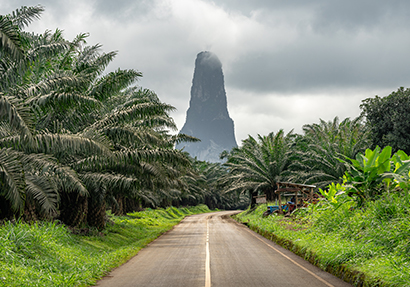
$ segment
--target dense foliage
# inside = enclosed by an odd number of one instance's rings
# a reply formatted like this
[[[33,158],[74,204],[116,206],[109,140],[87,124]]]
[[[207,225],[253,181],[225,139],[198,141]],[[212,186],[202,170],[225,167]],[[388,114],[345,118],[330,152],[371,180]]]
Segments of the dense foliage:
[[[173,106],[161,102],[154,92],[134,85],[143,74],[135,70],[118,69],[105,74],[105,69],[113,60],[118,52],[102,52],[100,44],[87,46],[87,34],[80,34],[71,41],[64,39],[61,30],[47,31],[40,35],[25,32],[24,28],[33,20],[38,19],[43,10],[41,6],[23,7],[8,15],[0,17],[0,219],[22,218],[29,220],[57,218],[69,226],[93,226],[104,229],[106,209],[111,209],[118,215],[148,207],[178,205],[186,201],[193,204],[204,203],[207,197],[224,197],[213,194],[214,189],[198,188],[191,179],[202,177],[187,154],[173,148],[180,141],[196,141],[197,139],[184,135],[171,135],[169,131],[176,130],[176,126],[169,113],[174,110]],[[219,199],[213,202],[215,207],[224,200]]]
[[[238,148],[234,148],[231,152],[224,155],[227,159],[225,165],[228,169],[229,173],[219,179],[226,187],[226,192],[229,193],[249,194],[252,199],[252,205],[255,204],[254,198],[259,193],[266,194],[268,200],[273,200],[275,197],[274,191],[276,188],[276,182],[282,180],[291,163],[291,146],[293,142],[293,137],[292,132],[286,135],[282,129],[277,134],[271,133],[267,136],[258,135],[258,140],[250,136],[242,142],[242,146]]]
[[[402,150],[409,154],[410,152],[410,89],[405,89],[402,87],[385,97],[380,97],[378,96],[364,100],[361,106],[363,114],[366,118],[370,131],[370,135],[372,143],[369,147],[373,148],[378,145],[379,147],[392,146],[394,152],[398,150]]]
[[[410,157],[401,150],[392,155],[392,148],[388,146],[383,149],[377,147],[373,150],[368,149],[352,158],[339,159],[345,166],[345,171],[342,183],[331,183],[325,190],[319,189],[322,196],[321,200],[316,204],[311,204],[306,208],[298,209],[288,218],[274,215],[262,218],[262,213],[267,209],[266,205],[260,205],[255,211],[249,210],[239,215],[238,219],[246,223],[252,228],[269,238],[292,250],[323,269],[343,278],[356,286],[407,286],[410,281],[409,238],[410,192]]]
[[[276,183],[289,181],[316,185],[322,189],[332,182],[342,182],[342,177],[346,170],[346,166],[339,160],[348,157],[355,157],[359,152],[364,151],[369,143],[367,130],[360,117],[353,120],[348,118],[340,122],[337,117],[332,121],[328,122],[321,120],[319,124],[304,125],[303,130],[305,134],[299,135],[292,132],[285,134],[283,129],[276,133],[271,133],[267,136],[258,135],[258,140],[250,136],[242,142],[242,146],[222,155],[227,159],[225,164],[229,173],[221,177],[219,181],[226,186],[226,193],[235,192],[241,194],[249,194],[255,205],[255,196],[259,194],[265,194],[268,201],[273,201],[276,197],[275,191],[277,187]]]
[[[307,124],[303,126],[304,135],[299,137],[295,151],[296,156],[292,165],[292,175],[291,180],[315,185],[322,188],[333,182],[340,182],[343,175],[346,170],[344,164],[340,162],[339,158],[351,157],[353,158],[360,152],[364,151],[369,146],[368,128],[363,124],[361,116],[352,120],[347,118],[340,122],[337,116],[331,121],[320,120],[320,124]]]

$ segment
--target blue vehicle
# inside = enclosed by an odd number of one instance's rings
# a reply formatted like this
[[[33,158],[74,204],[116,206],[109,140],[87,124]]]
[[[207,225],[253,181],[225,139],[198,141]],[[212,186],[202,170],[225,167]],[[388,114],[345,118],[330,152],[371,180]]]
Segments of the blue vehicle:
[[[288,201],[287,204],[282,204],[282,209],[283,213],[285,213],[292,212],[296,207],[295,203],[291,201]],[[266,210],[263,214],[263,217],[265,217],[271,214],[275,213],[279,213],[279,207],[278,205],[275,205],[271,206],[267,206],[267,212]]]

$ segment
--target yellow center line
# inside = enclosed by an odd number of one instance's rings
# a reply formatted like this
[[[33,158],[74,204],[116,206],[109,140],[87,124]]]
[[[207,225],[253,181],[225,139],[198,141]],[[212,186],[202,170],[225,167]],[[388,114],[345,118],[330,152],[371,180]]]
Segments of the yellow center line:
[[[306,268],[301,265],[283,253],[276,248],[270,245],[263,240],[255,234],[255,233],[248,229],[245,229],[256,238],[274,250],[287,259],[299,267],[307,272],[326,285],[330,287],[335,287],[335,286],[329,283]]]
[[[210,265],[210,261],[209,242],[209,218],[208,216],[206,223],[207,234],[206,237],[206,251],[205,270],[205,287],[211,287],[211,282]]]

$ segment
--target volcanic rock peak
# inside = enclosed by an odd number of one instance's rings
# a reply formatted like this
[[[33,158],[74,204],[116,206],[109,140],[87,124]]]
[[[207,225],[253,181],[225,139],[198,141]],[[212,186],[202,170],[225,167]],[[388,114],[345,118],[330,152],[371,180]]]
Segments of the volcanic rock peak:
[[[180,143],[176,148],[182,148],[198,159],[213,162],[220,162],[219,155],[224,150],[230,150],[237,145],[234,134],[234,124],[228,113],[227,106],[227,100],[224,85],[224,78],[222,70],[222,64],[216,55],[207,51],[198,54],[195,63],[195,67],[191,90],[191,94],[190,105],[187,111],[186,121],[180,132],[189,135],[199,138],[202,142],[192,143]]]

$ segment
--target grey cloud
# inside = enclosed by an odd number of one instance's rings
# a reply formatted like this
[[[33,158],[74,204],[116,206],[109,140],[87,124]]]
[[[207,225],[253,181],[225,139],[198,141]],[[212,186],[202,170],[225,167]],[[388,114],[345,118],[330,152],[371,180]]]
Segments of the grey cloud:
[[[261,10],[284,10],[297,8],[304,7],[316,6],[326,2],[329,0],[317,0],[313,1],[299,0],[288,1],[276,0],[256,0],[248,1],[226,0],[221,0],[217,3],[229,11],[237,11],[242,13],[246,15],[250,15],[252,11]],[[214,2],[213,0],[207,0],[210,2]]]
[[[99,17],[106,17],[114,21],[121,22],[125,22],[134,21],[139,18],[143,18],[154,8],[157,1],[147,0],[118,0],[114,1],[110,0],[99,0],[95,2],[94,8],[95,10],[94,14]]]
[[[316,30],[321,31],[336,31],[340,30],[355,31],[362,29],[366,30],[390,28],[391,24],[396,25],[402,23],[410,23],[408,16],[409,16],[410,2],[397,0],[387,1],[361,0],[363,1],[328,1],[319,6],[316,11],[317,13],[313,25]]]
[[[89,44],[102,43],[104,51],[118,50],[119,54],[108,69],[135,69],[143,72],[144,76],[138,84],[156,92],[162,100],[177,107],[179,111],[175,115],[178,125],[182,126],[188,104],[195,59],[198,52],[208,49],[216,54],[222,62],[228,99],[238,135],[254,134],[256,127],[260,126],[263,131],[295,127],[322,117],[328,120],[335,116],[355,116],[359,99],[395,90],[400,86],[410,86],[410,29],[410,1],[404,0],[295,0],[291,1],[275,0],[256,0],[248,1],[226,0],[189,0],[185,2],[178,0],[95,0],[91,1],[71,0],[43,0],[41,4],[47,8],[35,31],[41,33],[46,28],[53,30],[57,28],[63,29],[68,39],[81,32],[90,32]],[[297,110],[302,99],[309,99],[316,94],[333,96],[328,102],[347,96],[350,101],[339,100],[337,107],[326,106],[326,116],[321,108],[310,113],[310,119]],[[23,5],[30,6],[38,4],[37,0],[0,0],[0,14],[8,13]],[[288,118],[276,108],[284,103],[296,108],[292,113],[300,116]],[[184,10],[188,2],[194,11]],[[341,108],[343,102],[352,106]],[[286,99],[271,96],[283,95]],[[317,99],[315,108],[322,101]]]
[[[81,3],[90,7],[93,11],[93,18],[98,19],[104,18],[116,22],[127,23],[136,19],[145,17],[155,6],[157,1],[143,0],[114,0],[116,1],[109,0],[81,1],[71,0],[67,1],[45,0],[16,0],[12,1],[0,0],[0,2],[6,1],[6,4],[1,3],[4,8],[9,9],[1,13],[8,13],[22,6],[32,6],[40,4],[45,7],[47,13],[52,14],[56,22],[62,22],[67,18],[71,16],[70,14],[75,6]]]
[[[230,73],[226,75],[227,81],[237,88],[265,92],[269,91],[286,93],[318,91],[329,88],[350,88],[354,87],[367,88],[374,88],[386,86],[395,87],[410,84],[410,58],[405,56],[410,49],[410,33],[405,33],[407,39],[402,39],[403,34],[393,35],[379,34],[375,36],[368,36],[367,41],[358,39],[352,36],[335,36],[331,38],[310,35],[306,38],[297,40],[277,51],[271,51],[251,52],[237,59],[229,68]]]
[[[306,15],[311,15],[311,20],[310,24],[315,30],[323,32],[334,32],[339,30],[356,31],[362,29],[373,29],[377,27],[383,27],[390,22],[395,22],[410,23],[410,2],[406,0],[392,0],[388,1],[382,0],[346,0],[342,1],[338,0],[297,0],[293,1],[271,0],[235,1],[237,0],[221,0],[217,2],[228,11],[233,12],[238,12],[248,16],[252,15],[252,12],[259,11],[263,14],[259,19],[261,22],[269,20],[271,14],[276,14],[279,12],[288,14],[296,10],[304,11]]]

